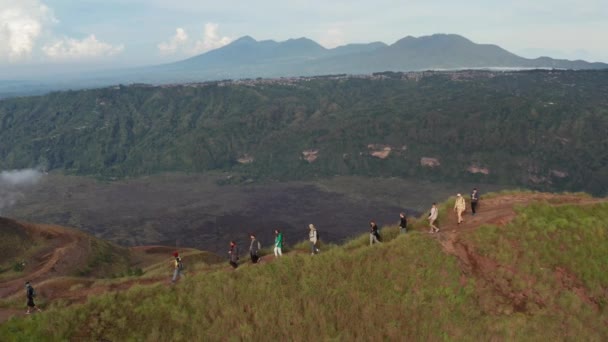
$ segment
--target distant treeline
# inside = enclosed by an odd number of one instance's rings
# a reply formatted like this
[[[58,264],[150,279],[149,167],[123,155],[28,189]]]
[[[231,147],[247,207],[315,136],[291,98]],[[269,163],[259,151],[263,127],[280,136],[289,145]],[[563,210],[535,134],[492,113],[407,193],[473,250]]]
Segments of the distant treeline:
[[[608,187],[608,71],[529,71],[511,72],[462,71],[408,74],[382,73],[366,77],[330,77],[300,80],[253,80],[236,84],[230,82],[160,87],[138,86],[119,86],[100,89],[60,92],[38,97],[0,100],[0,169],[10,169],[40,166],[49,170],[60,169],[70,173],[108,177],[136,176],[167,171],[203,172],[209,170],[230,170],[244,175],[232,180],[259,179],[297,180],[340,175],[415,177],[428,180],[493,182],[549,190],[584,191],[606,195]]]

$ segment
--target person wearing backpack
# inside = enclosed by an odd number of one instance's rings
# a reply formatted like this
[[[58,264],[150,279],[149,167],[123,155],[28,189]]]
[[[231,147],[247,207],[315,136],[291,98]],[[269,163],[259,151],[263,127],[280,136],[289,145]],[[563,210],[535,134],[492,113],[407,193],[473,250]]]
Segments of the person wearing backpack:
[[[172,283],[176,283],[178,276],[180,279],[184,277],[183,271],[184,267],[182,259],[177,251],[173,253],[174,258],[175,258],[173,263],[174,267],[174,270],[172,279]]]
[[[379,231],[379,229],[377,225],[374,221],[370,221],[370,246],[374,244],[375,243],[381,243],[381,237]]]
[[[277,258],[281,256],[282,256],[283,240],[283,234],[279,231],[281,230],[276,229],[274,233],[275,233],[275,242],[274,253]]]
[[[31,310],[34,309],[39,312],[43,311],[41,309],[37,307],[34,301],[34,299],[36,296],[36,292],[29,281],[28,280],[25,284],[26,291],[27,305],[27,310],[26,314],[31,314]]]
[[[402,233],[407,233],[407,218],[405,214],[404,212],[400,213],[400,223],[399,225],[401,234]]]
[[[231,241],[230,243],[229,258],[229,262],[231,266],[235,269],[238,267],[239,255],[238,247],[235,242],[236,241]]]
[[[319,251],[318,247],[317,247],[319,239],[318,232],[314,225],[313,224],[309,224],[309,240],[311,244],[311,255],[316,255]]]
[[[259,250],[261,249],[261,245],[259,241],[256,238],[254,234],[250,234],[250,239],[251,239],[249,251],[250,253],[250,257],[253,264],[257,263],[259,259]]]
[[[470,196],[471,200],[471,205],[472,215],[475,216],[476,214],[478,204],[479,200],[479,194],[477,188],[474,188]]]

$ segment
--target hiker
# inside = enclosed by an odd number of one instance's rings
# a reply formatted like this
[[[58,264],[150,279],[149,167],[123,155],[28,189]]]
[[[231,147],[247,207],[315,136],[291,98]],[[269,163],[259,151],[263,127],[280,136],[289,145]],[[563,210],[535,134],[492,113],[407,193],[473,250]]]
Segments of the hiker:
[[[25,284],[27,301],[27,310],[26,314],[30,314],[32,309],[34,309],[39,312],[43,311],[41,309],[37,307],[34,301],[35,296],[36,298],[36,293],[34,289],[29,281],[28,280]]]
[[[401,234],[402,233],[407,233],[407,218],[405,214],[404,212],[400,213],[400,223],[399,225]]]
[[[374,221],[370,221],[370,246],[374,244],[375,243],[381,243],[381,238],[379,233],[379,229],[377,225]]]
[[[228,253],[229,253],[229,262],[231,266],[235,269],[238,267],[239,255],[238,247],[235,242],[236,241],[230,241],[230,249]]]
[[[479,199],[479,194],[477,188],[474,188],[471,194],[471,205],[472,215],[475,217]]]
[[[258,255],[260,248],[261,250],[261,245],[259,241],[256,238],[254,234],[250,234],[250,237],[251,241],[249,250],[252,263],[257,263],[259,259],[259,255]]]
[[[309,240],[311,244],[311,255],[314,255],[320,251],[317,247],[318,241],[318,233],[314,225],[313,224],[309,224]]]
[[[275,232],[275,244],[274,251],[275,257],[277,257],[282,256],[283,240],[283,234],[279,231],[281,230],[276,229]]]
[[[174,267],[173,277],[172,279],[172,283],[175,283],[179,275],[180,279],[184,277],[183,271],[184,269],[182,258],[180,257],[178,252],[177,251],[173,253],[174,258],[175,258],[173,263]]]
[[[456,199],[454,207],[454,211],[458,214],[457,215],[458,224],[460,224],[464,221],[462,217],[463,212],[466,210],[466,203],[464,197],[459,193],[458,192]]]
[[[430,229],[429,233],[437,233],[441,230],[436,226],[436,223],[438,223],[438,209],[436,203],[433,203],[428,217]]]

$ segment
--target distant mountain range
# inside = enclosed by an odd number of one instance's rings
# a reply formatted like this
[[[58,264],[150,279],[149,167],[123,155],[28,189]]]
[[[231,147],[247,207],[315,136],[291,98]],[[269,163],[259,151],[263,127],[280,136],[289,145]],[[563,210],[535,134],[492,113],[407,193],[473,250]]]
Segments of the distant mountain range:
[[[152,68],[160,74],[182,75],[188,79],[201,78],[240,78],[294,76],[304,76],[330,74],[365,74],[384,71],[410,71],[448,69],[489,68],[545,68],[568,69],[599,69],[608,68],[608,64],[582,61],[559,60],[546,57],[528,59],[518,56],[495,45],[477,44],[461,36],[452,34],[436,34],[431,36],[415,37],[408,36],[390,45],[379,42],[364,44],[351,44],[331,49],[327,49],[308,38],[291,39],[283,42],[278,42],[270,40],[258,41],[247,35],[221,48],[178,62]]]
[[[607,63],[592,63],[580,60],[575,61],[555,59],[544,57],[529,59],[518,56],[495,45],[485,44],[477,44],[464,37],[453,34],[437,34],[429,36],[415,37],[408,36],[390,45],[380,42],[365,44],[351,44],[329,49],[308,38],[291,39],[281,42],[270,40],[258,41],[249,36],[242,37],[225,46],[185,60],[169,64],[116,71],[97,72],[70,79],[57,77],[45,82],[38,80],[28,88],[28,84],[11,82],[0,82],[0,98],[24,93],[28,89],[38,93],[44,90],[73,88],[96,87],[121,83],[149,83],[153,84],[195,82],[242,78],[307,76],[333,74],[364,74],[387,71],[404,71],[468,69],[487,68],[509,69],[516,68],[603,69],[608,68]]]

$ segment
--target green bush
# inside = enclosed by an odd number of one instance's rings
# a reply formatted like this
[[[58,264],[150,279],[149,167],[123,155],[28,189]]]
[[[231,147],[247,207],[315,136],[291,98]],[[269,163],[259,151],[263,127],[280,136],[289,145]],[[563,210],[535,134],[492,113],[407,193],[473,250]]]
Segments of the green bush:
[[[23,261],[18,261],[14,263],[12,268],[14,272],[23,272],[25,269],[25,262]]]

